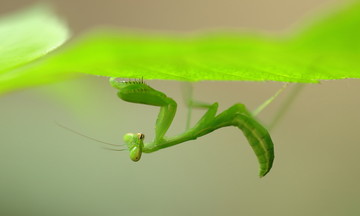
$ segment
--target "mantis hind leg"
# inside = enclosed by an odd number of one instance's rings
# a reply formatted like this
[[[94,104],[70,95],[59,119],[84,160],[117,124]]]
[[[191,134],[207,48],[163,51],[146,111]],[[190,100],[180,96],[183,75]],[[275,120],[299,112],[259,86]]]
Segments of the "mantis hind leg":
[[[288,87],[289,83],[285,83],[276,93],[260,105],[252,112],[253,116],[256,116],[264,109],[275,99]]]

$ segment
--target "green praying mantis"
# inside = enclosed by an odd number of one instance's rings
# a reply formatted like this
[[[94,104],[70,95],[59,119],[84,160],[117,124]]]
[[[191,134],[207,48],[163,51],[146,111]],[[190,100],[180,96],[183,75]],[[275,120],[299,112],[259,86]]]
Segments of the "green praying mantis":
[[[259,176],[262,177],[266,175],[272,167],[274,159],[274,147],[273,142],[267,129],[256,119],[254,113],[256,114],[277,95],[280,91],[261,106],[252,114],[243,104],[238,103],[217,115],[218,102],[208,106],[208,109],[196,124],[179,135],[172,137],[165,136],[174,118],[177,108],[177,104],[174,100],[163,93],[150,87],[141,80],[137,81],[117,81],[116,78],[110,78],[109,83],[118,90],[117,96],[124,101],[141,104],[156,106],[161,107],[156,121],[155,130],[155,137],[153,141],[148,143],[144,142],[145,135],[141,133],[128,133],[124,135],[123,139],[130,153],[131,160],[136,161],[140,160],[142,153],[149,153],[157,151],[161,149],[173,146],[177,144],[196,139],[222,127],[233,126],[237,127],[242,131],[256,155],[260,166]],[[123,149],[117,150],[122,151]]]

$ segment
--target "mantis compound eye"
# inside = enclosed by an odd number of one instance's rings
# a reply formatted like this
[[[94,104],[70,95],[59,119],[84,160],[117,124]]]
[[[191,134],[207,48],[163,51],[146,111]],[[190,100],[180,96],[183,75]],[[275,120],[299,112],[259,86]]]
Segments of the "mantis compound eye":
[[[130,146],[132,142],[133,144],[134,138],[135,136],[136,138],[136,135],[132,133],[128,133],[124,135],[123,138],[124,141],[129,148],[129,144]]]
[[[144,140],[145,136],[144,134],[140,133],[137,134],[139,139],[142,140]]]

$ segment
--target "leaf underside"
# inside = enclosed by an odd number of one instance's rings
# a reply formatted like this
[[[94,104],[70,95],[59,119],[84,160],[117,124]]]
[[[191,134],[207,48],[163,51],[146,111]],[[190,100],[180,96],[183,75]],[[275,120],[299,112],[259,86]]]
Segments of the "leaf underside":
[[[100,30],[87,34],[63,49],[38,61],[4,72],[10,66],[0,66],[0,92],[15,88],[49,82],[62,78],[75,72],[104,76],[129,78],[160,79],[188,81],[218,80],[237,81],[271,81],[311,83],[326,80],[353,78],[360,78],[360,5],[358,1],[350,6],[334,12],[309,26],[287,37],[271,37],[257,34],[229,33],[220,33],[216,32],[193,35],[164,35],[132,33],[115,30]],[[11,74],[11,79],[6,79],[7,74]],[[7,60],[2,58],[0,62]]]

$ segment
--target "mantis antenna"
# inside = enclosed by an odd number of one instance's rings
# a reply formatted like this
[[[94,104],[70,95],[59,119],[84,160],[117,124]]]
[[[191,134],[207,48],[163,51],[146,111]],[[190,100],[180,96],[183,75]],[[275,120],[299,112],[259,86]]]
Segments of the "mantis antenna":
[[[257,158],[260,166],[259,176],[262,177],[268,173],[272,167],[274,158],[274,147],[270,135],[266,129],[243,104],[237,103],[221,113],[217,114],[218,102],[208,106],[208,110],[206,112],[194,126],[186,130],[182,133],[173,137],[166,137],[165,135],[171,124],[175,115],[177,107],[177,103],[171,98],[167,96],[163,93],[150,87],[141,80],[137,81],[117,81],[116,78],[110,78],[109,83],[118,90],[117,94],[119,98],[125,101],[135,103],[161,107],[155,125],[155,137],[153,141],[148,143],[143,142],[145,136],[141,133],[128,133],[124,135],[124,140],[130,152],[130,158],[134,161],[140,160],[142,153],[150,153],[191,140],[194,140],[209,133],[220,128],[230,126],[234,126],[239,128],[247,139]]]
[[[81,136],[94,141],[102,143],[107,145],[116,146],[120,146],[122,145],[110,143],[99,140],[83,134],[70,128],[63,125],[57,122],[55,122],[58,126],[64,129]],[[122,151],[127,149],[117,149],[105,148],[107,149],[117,151]]]

